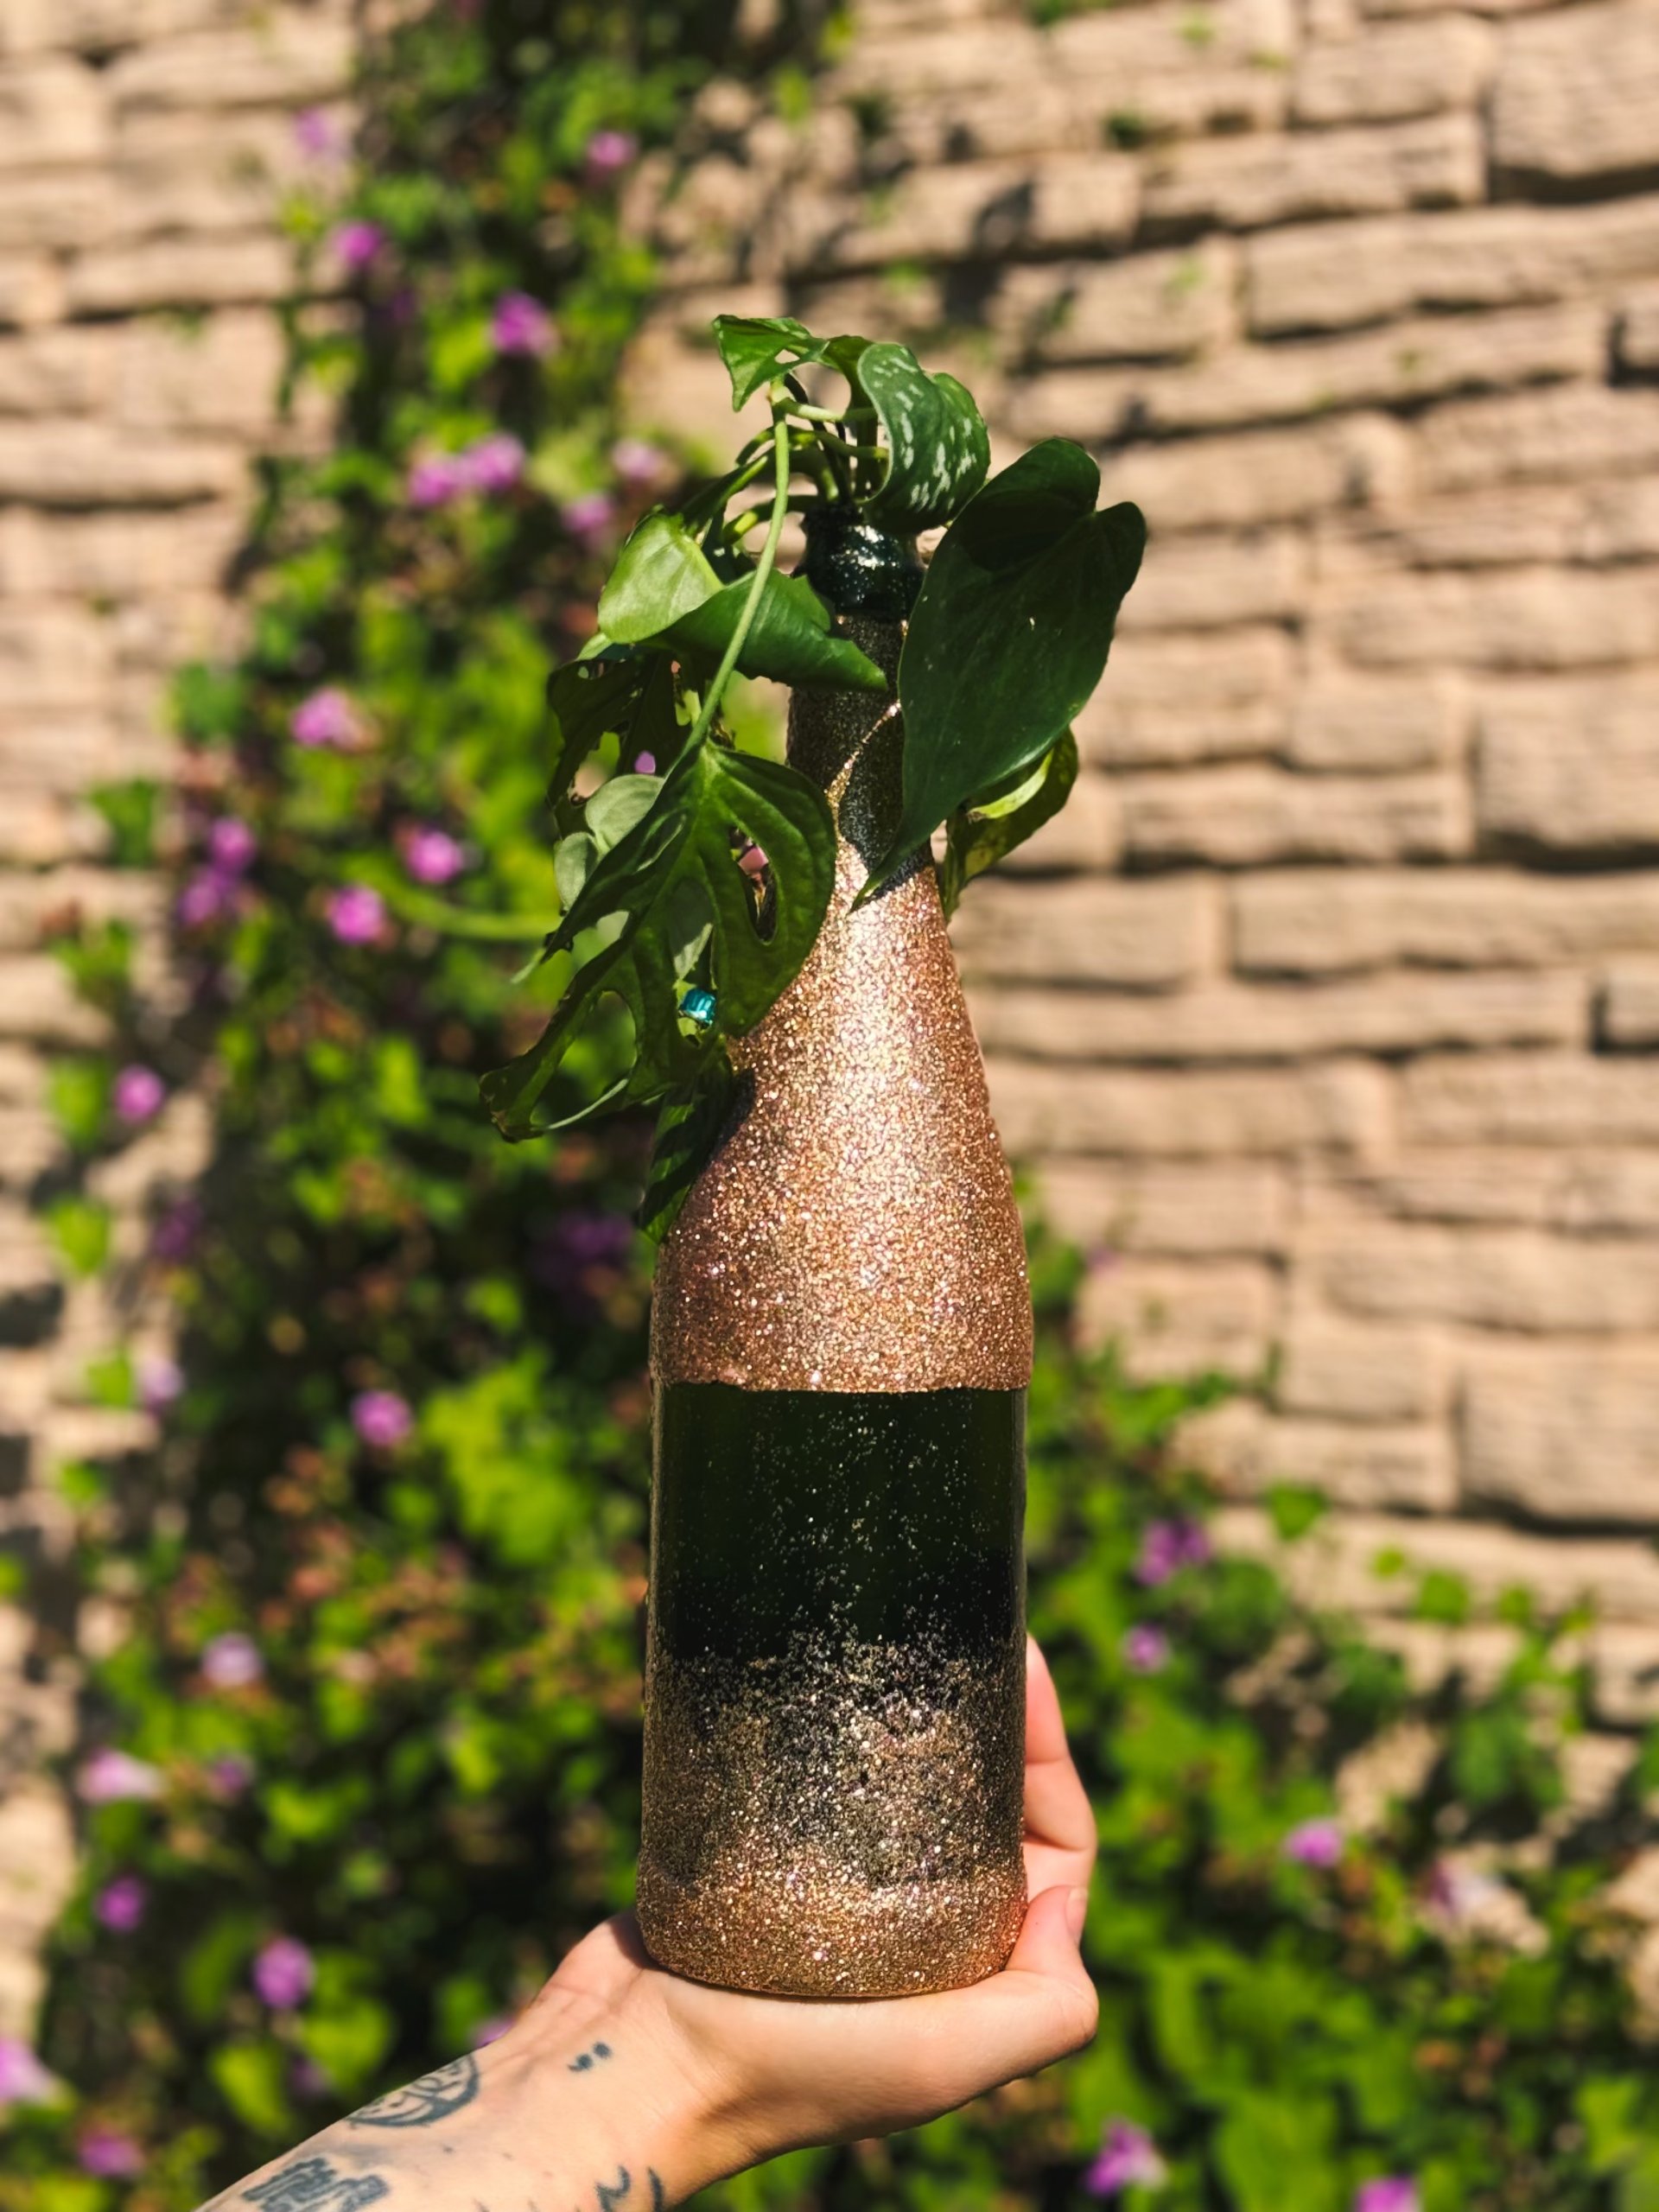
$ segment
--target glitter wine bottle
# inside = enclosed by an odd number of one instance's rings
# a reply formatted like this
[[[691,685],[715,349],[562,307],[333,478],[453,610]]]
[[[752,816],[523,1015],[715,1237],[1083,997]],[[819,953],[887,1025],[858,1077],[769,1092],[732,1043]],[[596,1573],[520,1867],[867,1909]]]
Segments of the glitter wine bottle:
[[[827,790],[837,820],[837,887],[817,948],[769,1015],[734,1048],[739,1103],[661,1251],[652,1324],[657,1427],[639,1916],[646,1944],[659,1961],[699,1980],[767,1993],[861,1997],[959,1986],[1002,1965],[1022,1919],[1024,1397],[1033,1348],[1021,1230],[927,854],[919,855],[864,905],[855,901],[898,820],[901,733],[896,707],[868,693],[805,691],[791,705],[788,758]],[[909,561],[868,524],[807,570],[849,635],[893,678]]]

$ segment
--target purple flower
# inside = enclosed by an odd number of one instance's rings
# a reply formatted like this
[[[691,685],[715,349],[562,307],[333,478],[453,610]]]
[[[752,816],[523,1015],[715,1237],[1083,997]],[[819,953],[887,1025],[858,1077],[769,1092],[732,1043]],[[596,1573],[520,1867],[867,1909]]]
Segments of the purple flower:
[[[293,710],[289,725],[295,741],[306,747],[325,747],[342,750],[353,750],[361,741],[361,722],[352,701],[342,690],[330,685],[311,694]]]
[[[145,1884],[137,1875],[128,1874],[117,1877],[101,1891],[94,1903],[94,1916],[102,1926],[115,1932],[128,1933],[137,1929],[143,1922],[149,1898]]]
[[[115,1079],[112,1095],[113,1109],[118,1119],[131,1125],[149,1121],[158,1112],[166,1097],[166,1088],[160,1076],[154,1070],[136,1063],[122,1069]]]
[[[488,2018],[476,2028],[472,2039],[474,2049],[480,2049],[505,2036],[514,2025],[513,2015],[503,2014]]]
[[[632,134],[613,128],[606,128],[594,132],[588,140],[585,151],[584,164],[588,178],[596,181],[613,178],[631,164],[638,151],[638,142]]]
[[[742,871],[753,877],[758,877],[768,868],[769,862],[767,855],[759,844],[751,843],[739,855],[738,865]]]
[[[357,218],[337,226],[329,242],[337,258],[346,270],[355,275],[368,270],[380,257],[386,242],[385,232],[378,223]]]
[[[208,836],[208,854],[213,868],[231,877],[240,875],[251,866],[257,853],[257,842],[252,829],[238,817],[224,816],[213,822]]]
[[[15,2104],[37,2104],[51,2100],[60,2084],[29,2045],[14,2037],[0,2036],[0,2112]]]
[[[1115,2118],[1105,2123],[1098,2155],[1082,2177],[1082,2186],[1088,2194],[1102,2197],[1116,2196],[1132,2184],[1158,2185],[1166,2178],[1166,2168],[1149,2133],[1128,2120]]]
[[[181,891],[175,906],[176,916],[181,926],[194,930],[219,918],[232,905],[234,896],[234,880],[218,868],[210,868],[196,873]]]
[[[1166,1581],[1181,1568],[1205,1565],[1211,1555],[1207,1535],[1199,1525],[1187,1519],[1154,1520],[1144,1529],[1140,1553],[1135,1568],[1135,1578],[1145,1586],[1155,1587]]]
[[[664,468],[664,457],[659,448],[647,442],[632,437],[624,437],[613,444],[610,455],[611,464],[619,480],[626,486],[636,489],[650,485],[657,480]]]
[[[145,2162],[143,2149],[134,2139],[121,2132],[99,2126],[90,2126],[79,2138],[77,2151],[78,2162],[84,2172],[101,2177],[122,2179],[135,2177],[142,2172]]]
[[[161,1794],[165,1780],[159,1768],[115,1748],[105,1748],[94,1752],[81,1766],[77,1779],[77,1791],[84,1802],[92,1804],[153,1799]]]
[[[491,335],[498,354],[539,357],[556,348],[559,341],[555,326],[543,304],[528,293],[510,289],[497,301],[492,318]]]
[[[143,1408],[155,1416],[163,1413],[181,1397],[186,1382],[183,1372],[176,1362],[165,1355],[149,1355],[140,1360],[138,1370],[138,1394]]]
[[[1122,1641],[1122,1649],[1126,1664],[1136,1674],[1153,1674],[1160,1671],[1167,1662],[1170,1654],[1169,1639],[1163,1630],[1153,1624],[1141,1623],[1130,1627]]]
[[[361,1440],[375,1449],[393,1449],[407,1438],[413,1426],[413,1414],[406,1400],[395,1392],[376,1389],[359,1394],[351,1402],[350,1412],[353,1426]]]
[[[476,442],[461,455],[465,466],[467,487],[488,494],[512,489],[523,478],[526,457],[525,449],[519,439],[507,432],[496,432]]]
[[[262,1680],[266,1668],[262,1653],[251,1638],[241,1631],[228,1631],[212,1637],[202,1651],[200,1664],[203,1677],[215,1689],[236,1689],[248,1687]]]
[[[457,840],[440,828],[418,824],[408,830],[403,842],[404,864],[410,875],[419,883],[436,886],[449,882],[466,865],[465,850]]]
[[[489,493],[509,490],[523,479],[526,457],[523,442],[508,432],[488,434],[460,452],[426,456],[411,466],[405,489],[411,505],[423,509],[435,509],[470,491]]]
[[[385,905],[379,893],[369,887],[356,884],[345,886],[332,895],[326,908],[329,925],[338,942],[349,945],[367,945],[378,939],[386,921]]]
[[[164,1261],[181,1262],[189,1255],[200,1234],[204,1218],[200,1201],[188,1195],[175,1202],[156,1223],[151,1235],[151,1249],[156,1256]]]
[[[446,504],[466,489],[466,471],[459,455],[440,454],[418,460],[409,471],[405,491],[410,505],[418,509],[432,509]]]
[[[312,105],[299,111],[294,118],[294,137],[302,151],[314,159],[325,160],[336,158],[344,151],[344,137],[334,119],[323,109]]]
[[[602,538],[615,515],[615,504],[610,494],[601,490],[579,496],[564,504],[560,512],[560,519],[567,531],[586,547],[591,547]]]
[[[330,2077],[312,2058],[302,2056],[294,2062],[289,2073],[289,2084],[296,2094],[303,2098],[311,2099],[327,2094],[333,2088]]]
[[[238,1796],[252,1783],[255,1770],[252,1762],[240,1753],[225,1753],[208,1760],[207,1772],[211,1786],[222,1796],[231,1798]]]
[[[1354,2196],[1352,2212],[1421,2212],[1421,2201],[1415,2180],[1404,2175],[1373,2178],[1360,2184]]]
[[[254,1959],[251,1970],[252,1985],[262,2000],[274,2010],[291,2009],[303,2002],[314,1986],[316,1973],[311,1955],[305,1946],[291,1937],[277,1936],[264,1945]]]
[[[1306,1821],[1292,1828],[1281,1841],[1281,1855],[1294,1863],[1317,1869],[1329,1869],[1338,1864],[1343,1853],[1344,1839],[1341,1824],[1332,1818],[1319,1818]]]
[[[644,774],[651,774],[656,772],[657,764],[655,756],[648,752],[641,752],[635,759],[632,764],[633,772]]]

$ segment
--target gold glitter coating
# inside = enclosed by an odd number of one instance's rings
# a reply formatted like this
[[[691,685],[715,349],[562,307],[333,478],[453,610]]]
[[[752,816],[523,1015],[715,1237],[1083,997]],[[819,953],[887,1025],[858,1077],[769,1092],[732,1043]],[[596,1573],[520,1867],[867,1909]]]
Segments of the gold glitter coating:
[[[798,692],[791,707],[788,757],[828,791],[839,830],[836,891],[818,942],[792,985],[732,1056],[742,1077],[738,1109],[659,1253],[653,1304],[652,1369],[660,1382],[722,1382],[753,1389],[914,1392],[945,1388],[1022,1389],[1031,1376],[1032,1321],[1021,1226],[991,1116],[983,1071],[944,926],[933,867],[925,853],[863,907],[853,904],[898,815],[902,733],[896,707],[855,692]],[[901,631],[855,616],[837,625],[894,678]]]
[[[930,1637],[880,1644],[840,1634],[833,1624],[797,1633],[784,1656],[749,1660],[708,1655],[680,1659],[656,1648],[648,1676],[645,1789],[648,1826],[636,1907],[645,1942],[658,1962],[699,1980],[775,1995],[868,1999],[960,1987],[1001,1969],[1016,1941],[1027,1897],[1020,1844],[1023,1736],[1023,1638],[1016,1635],[970,1658]]]

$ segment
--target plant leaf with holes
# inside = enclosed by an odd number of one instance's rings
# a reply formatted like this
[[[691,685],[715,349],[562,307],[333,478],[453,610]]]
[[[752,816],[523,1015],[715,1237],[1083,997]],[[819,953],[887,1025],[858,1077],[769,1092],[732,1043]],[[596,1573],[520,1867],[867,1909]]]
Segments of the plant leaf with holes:
[[[971,393],[949,373],[929,374],[906,346],[885,341],[868,345],[857,364],[856,387],[875,409],[890,456],[887,474],[880,487],[863,505],[865,518],[897,535],[906,536],[947,522],[982,486],[989,467],[988,435]]]
[[[1074,734],[1069,728],[1033,772],[1011,793],[981,807],[956,810],[946,823],[946,849],[939,868],[941,898],[947,917],[954,912],[966,887],[1031,836],[1063,808],[1078,774],[1078,753]]]
[[[547,801],[562,836],[581,828],[582,807],[571,796],[576,773],[610,734],[618,736],[625,757],[646,750],[664,772],[677,757],[684,733],[677,711],[672,669],[664,656],[656,655],[610,663],[579,661],[558,667],[549,680],[547,694],[553,725],[556,760]]]
[[[1118,607],[1138,571],[1146,532],[1141,512],[1127,503],[1097,513],[1098,467],[1081,446],[1050,438],[985,484],[952,524],[932,559],[909,625],[897,685],[905,718],[902,816],[893,845],[872,873],[869,888],[881,881],[952,814],[1001,789],[1055,746],[1095,688],[1105,665]]]
[[[548,955],[571,949],[585,930],[622,918],[617,934],[575,972],[539,1041],[518,1058],[486,1075],[480,1086],[484,1103],[505,1135],[516,1141],[556,1126],[541,1104],[577,1027],[607,994],[621,999],[632,1019],[634,1058],[630,1071],[598,1104],[652,1100],[695,1081],[724,1036],[743,1034],[759,1020],[798,971],[818,934],[834,883],[835,830],[828,799],[809,779],[785,765],[707,744],[681,757],[648,813],[595,861],[546,948]],[[715,1028],[692,1033],[680,1017],[678,984],[691,957],[705,957],[717,1007]],[[762,935],[753,891],[734,856],[733,831],[767,851],[773,893],[768,933]]]
[[[646,1185],[637,1217],[640,1228],[654,1243],[661,1243],[719,1139],[736,1092],[736,1077],[723,1048],[710,1053],[694,1084],[670,1091],[660,1109]]]

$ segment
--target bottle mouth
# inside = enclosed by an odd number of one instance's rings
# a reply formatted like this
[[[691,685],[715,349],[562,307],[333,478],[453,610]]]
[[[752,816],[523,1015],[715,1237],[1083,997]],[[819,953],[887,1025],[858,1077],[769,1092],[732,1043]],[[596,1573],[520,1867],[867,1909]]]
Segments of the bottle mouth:
[[[799,571],[834,613],[899,622],[907,620],[921,587],[924,573],[912,537],[900,537],[865,519],[844,505],[826,504],[810,508],[804,518],[806,552]]]

